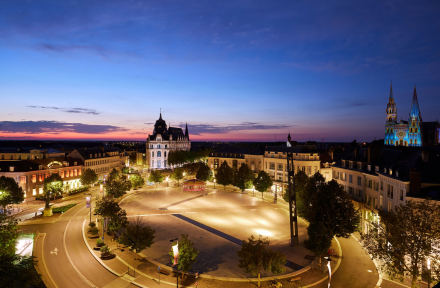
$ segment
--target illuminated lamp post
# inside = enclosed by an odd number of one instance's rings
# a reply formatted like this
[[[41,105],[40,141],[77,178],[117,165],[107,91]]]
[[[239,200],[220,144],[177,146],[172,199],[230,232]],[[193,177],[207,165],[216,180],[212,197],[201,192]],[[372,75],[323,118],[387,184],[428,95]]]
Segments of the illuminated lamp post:
[[[167,187],[169,187],[169,177],[168,176],[166,177]]]
[[[428,275],[428,288],[430,288],[431,275],[430,264],[430,260],[428,257],[427,261]]]
[[[88,208],[90,208],[90,222],[88,223],[91,223],[91,198],[92,194],[90,193],[84,193],[84,195],[90,195],[90,197],[86,197],[86,207],[89,206]],[[87,198],[89,198],[88,202],[87,199]]]
[[[216,179],[212,180],[214,181],[214,190],[215,188]]]
[[[177,265],[177,285],[176,287],[178,288],[179,270],[178,265],[179,250],[178,249],[178,242],[177,243],[177,245],[172,245],[173,250],[174,254],[174,261],[172,266]],[[171,239],[170,242],[171,242],[178,241],[178,238],[174,238],[176,239]],[[175,247],[177,248],[174,248]]]
[[[331,268],[330,263],[331,261],[330,256],[328,257],[323,257],[329,262],[327,263],[328,271],[329,275],[327,276],[329,277],[328,284],[328,288],[330,288],[331,276]]]

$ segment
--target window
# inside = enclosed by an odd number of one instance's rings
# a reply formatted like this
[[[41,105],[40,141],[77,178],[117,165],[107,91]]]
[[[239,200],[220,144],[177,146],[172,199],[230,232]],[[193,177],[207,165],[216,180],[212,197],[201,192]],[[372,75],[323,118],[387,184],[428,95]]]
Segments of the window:
[[[368,165],[368,171],[371,171],[371,165]]]
[[[383,181],[380,181],[380,190],[383,191]]]
[[[376,208],[376,198],[373,198],[373,207]]]
[[[391,212],[392,210],[392,202],[390,201],[388,201],[388,212]]]
[[[346,173],[341,173],[341,180],[346,181]]]
[[[383,207],[383,195],[380,195],[379,198],[379,203],[380,207]]]
[[[35,174],[33,175],[32,176],[32,183],[36,183],[36,179],[37,177],[36,176],[38,175]]]
[[[348,193],[352,195],[354,194],[354,188],[352,187],[348,187]]]
[[[164,157],[166,157],[166,151],[164,151]]]
[[[349,183],[353,183],[353,180],[352,177],[353,179],[352,175],[349,175]]]
[[[278,166],[277,170],[283,170],[283,165],[282,164],[278,164]]]
[[[70,175],[72,178],[73,174],[73,170],[70,170]]]
[[[167,167],[166,162],[166,160],[164,160],[163,163],[164,163],[164,167]]]
[[[152,153],[152,157],[154,158],[154,150]]]
[[[352,169],[353,169],[353,163],[351,160],[349,163],[349,168]]]
[[[159,149],[161,148],[159,143],[157,146],[158,150]]]
[[[77,176],[77,169],[74,169],[74,176]]]
[[[269,163],[269,167],[270,165],[269,169],[273,169],[274,171],[275,167],[275,163]]]
[[[165,145],[165,148],[167,148],[167,145]],[[165,154],[165,156],[166,156],[166,155]]]
[[[151,167],[154,167],[154,160],[152,160],[151,165]]]
[[[388,184],[388,192],[387,194],[389,198],[393,199],[393,190],[394,186]]]
[[[41,186],[39,189],[39,194],[43,194],[43,188]]]
[[[36,195],[36,188],[33,189],[33,194],[31,195]]]
[[[25,184],[26,182],[26,176],[21,176],[20,182],[21,184]]]
[[[372,188],[372,181],[373,180],[369,179],[367,181],[367,188],[373,189]]]
[[[361,170],[362,168],[362,163],[358,163],[358,169]]]
[[[318,170],[316,165],[315,167],[314,165],[314,173],[315,175],[318,171],[316,170]]]
[[[357,184],[360,186],[362,185],[362,179],[359,175],[357,179],[358,179],[357,183],[358,182]]]
[[[311,175],[311,166],[307,166],[307,175]]]
[[[379,190],[379,183],[376,181],[374,181],[374,190],[377,191]]]
[[[400,189],[400,200],[403,201],[403,189]]]
[[[157,157],[161,157],[161,151],[157,151]]]

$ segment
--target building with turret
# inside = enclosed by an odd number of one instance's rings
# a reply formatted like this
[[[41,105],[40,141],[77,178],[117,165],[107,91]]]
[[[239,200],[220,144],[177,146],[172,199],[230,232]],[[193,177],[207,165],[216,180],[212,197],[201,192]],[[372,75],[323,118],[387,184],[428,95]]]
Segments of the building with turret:
[[[394,99],[392,83],[391,84],[389,98],[386,110],[386,119],[384,144],[391,146],[408,146],[413,147],[430,146],[439,144],[439,134],[440,126],[438,121],[434,122],[423,122],[418,102],[416,87],[414,87],[411,110],[410,111],[408,121],[401,120],[397,123],[397,108]]]
[[[189,138],[187,123],[185,129],[185,134],[181,128],[173,127],[168,127],[162,117],[161,112],[159,117],[154,126],[153,134],[148,136],[146,143],[145,162],[149,169],[158,169],[169,168],[167,161],[170,151],[177,150],[184,150],[189,151],[191,147],[191,142]]]

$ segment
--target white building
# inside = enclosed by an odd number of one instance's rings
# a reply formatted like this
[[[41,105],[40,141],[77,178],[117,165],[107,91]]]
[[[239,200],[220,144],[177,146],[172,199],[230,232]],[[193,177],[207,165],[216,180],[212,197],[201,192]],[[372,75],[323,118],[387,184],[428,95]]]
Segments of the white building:
[[[161,113],[159,118],[154,125],[154,130],[152,135],[149,134],[146,140],[146,164],[151,169],[160,169],[168,167],[167,161],[170,151],[177,150],[182,150],[189,151],[191,147],[191,142],[189,138],[188,128],[186,124],[185,134],[181,128],[171,127],[167,128],[166,122],[162,118]]]

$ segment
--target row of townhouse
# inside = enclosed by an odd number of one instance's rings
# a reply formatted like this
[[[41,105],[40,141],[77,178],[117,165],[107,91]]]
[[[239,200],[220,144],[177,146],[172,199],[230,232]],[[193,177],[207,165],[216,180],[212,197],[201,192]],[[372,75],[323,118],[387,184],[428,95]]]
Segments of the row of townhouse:
[[[61,151],[53,149],[30,148],[23,147],[25,148],[0,148],[0,161],[23,160],[47,159],[48,158],[57,158],[64,157],[65,153]]]
[[[287,154],[292,152],[295,173],[300,170],[304,171],[307,175],[311,176],[319,171],[324,176],[328,182],[332,179],[331,166],[333,162],[332,157],[332,152],[319,152],[315,145],[305,145],[292,147],[291,141],[288,141],[285,146],[270,146],[266,147],[256,146],[250,149],[246,148],[230,147],[211,152],[208,158],[208,165],[215,172],[225,161],[232,169],[238,169],[243,163],[247,164],[254,173],[258,173],[263,170],[270,175],[274,183],[272,190],[281,196],[287,188],[288,184]]]
[[[16,160],[0,161],[0,176],[11,177],[20,185],[25,193],[25,197],[28,201],[33,199],[36,196],[43,193],[43,183],[44,179],[55,173],[59,174],[63,181],[65,193],[81,186],[80,177],[85,169],[92,169],[98,174],[99,180],[104,180],[113,169],[121,170],[128,163],[128,157],[118,149],[113,147],[101,147],[99,148],[84,148],[74,150],[66,156],[58,157],[50,157],[36,158],[28,160]]]
[[[393,211],[397,205],[405,205],[408,200],[426,198],[423,191],[437,190],[440,186],[440,163],[438,153],[435,149],[427,149],[404,147],[370,147],[357,149],[352,154],[332,164],[333,179],[343,186],[345,191],[349,194],[355,205],[360,211],[362,216],[361,225],[363,233],[367,231],[370,222],[375,220],[374,215],[378,210]]]

